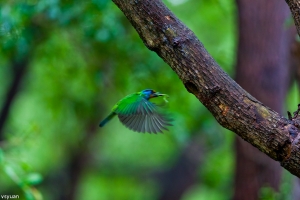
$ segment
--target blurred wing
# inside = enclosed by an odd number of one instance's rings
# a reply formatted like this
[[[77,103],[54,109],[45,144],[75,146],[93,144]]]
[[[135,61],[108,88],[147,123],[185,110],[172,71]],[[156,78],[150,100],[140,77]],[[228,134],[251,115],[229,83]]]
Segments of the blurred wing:
[[[137,132],[141,132],[156,133],[163,132],[163,130],[169,130],[165,127],[171,126],[172,119],[166,114],[163,114],[160,107],[145,99],[142,97],[136,101],[128,103],[122,107],[122,109],[116,109],[115,112],[118,116],[121,122],[127,127],[132,130]]]

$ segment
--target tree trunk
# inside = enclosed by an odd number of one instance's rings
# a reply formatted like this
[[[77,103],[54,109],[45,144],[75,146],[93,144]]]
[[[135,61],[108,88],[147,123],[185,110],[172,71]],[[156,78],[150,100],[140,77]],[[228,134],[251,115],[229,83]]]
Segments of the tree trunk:
[[[18,60],[14,59],[12,62],[11,66],[12,82],[10,86],[7,91],[3,105],[0,112],[0,142],[5,140],[4,139],[4,128],[9,116],[9,112],[15,98],[19,90],[19,88],[26,73],[29,63],[29,59],[28,57],[24,57],[23,59]]]
[[[251,1],[243,0],[237,0],[238,9],[239,29],[238,51],[236,80],[243,88],[264,104],[278,112],[281,113],[288,83],[288,71],[289,42],[288,37],[289,35],[284,23],[288,16],[288,8],[284,1],[255,0]],[[262,187],[269,186],[275,190],[279,189],[281,173],[281,168],[279,164],[265,155],[237,136],[236,141],[236,163],[234,200],[241,200],[247,199],[252,200],[259,199],[259,192]]]
[[[159,182],[160,184],[161,193],[158,199],[161,200],[180,200],[185,193],[190,187],[194,185],[197,180],[197,175],[198,169],[203,159],[205,153],[202,147],[202,140],[203,138],[198,135],[191,138],[190,142],[183,150],[176,163],[168,170],[161,174]]]

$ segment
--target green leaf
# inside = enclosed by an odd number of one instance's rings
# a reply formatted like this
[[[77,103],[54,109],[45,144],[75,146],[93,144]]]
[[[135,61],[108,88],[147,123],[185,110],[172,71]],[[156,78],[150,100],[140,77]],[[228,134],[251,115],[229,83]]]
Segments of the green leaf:
[[[26,183],[30,185],[36,185],[42,182],[43,178],[41,174],[37,173],[31,173],[29,174],[28,174],[24,181],[24,183]]]
[[[8,165],[4,165],[4,169],[3,167],[5,173],[16,183],[18,184],[20,183],[20,179],[13,168],[12,167]]]

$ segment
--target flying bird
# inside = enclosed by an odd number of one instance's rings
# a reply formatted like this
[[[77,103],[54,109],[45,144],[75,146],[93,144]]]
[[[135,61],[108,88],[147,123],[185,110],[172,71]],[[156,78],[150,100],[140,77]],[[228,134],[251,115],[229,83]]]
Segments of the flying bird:
[[[133,131],[145,133],[145,132],[150,133],[162,133],[164,129],[168,131],[167,126],[171,126],[172,119],[161,107],[156,104],[149,101],[152,98],[163,96],[165,101],[167,102],[166,98],[168,95],[157,92],[151,89],[145,89],[140,92],[134,93],[127,96],[122,99],[113,107],[111,112],[105,119],[100,122],[99,126],[102,127],[114,117],[117,115],[122,124]]]

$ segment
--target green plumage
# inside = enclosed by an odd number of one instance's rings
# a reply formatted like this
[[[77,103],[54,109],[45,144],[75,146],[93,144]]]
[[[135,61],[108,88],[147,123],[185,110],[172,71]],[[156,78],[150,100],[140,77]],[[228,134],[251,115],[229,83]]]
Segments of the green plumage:
[[[149,99],[156,97],[165,96],[165,94],[161,94],[154,91],[154,90],[148,89],[129,95],[119,101],[113,108],[111,114],[102,121],[99,126],[102,127],[111,119],[116,115],[118,115],[119,120],[128,128],[134,131],[139,132],[143,132],[154,133],[163,132],[163,130],[169,130],[165,127],[171,126],[172,119],[166,114],[164,112],[161,107],[149,101]]]

